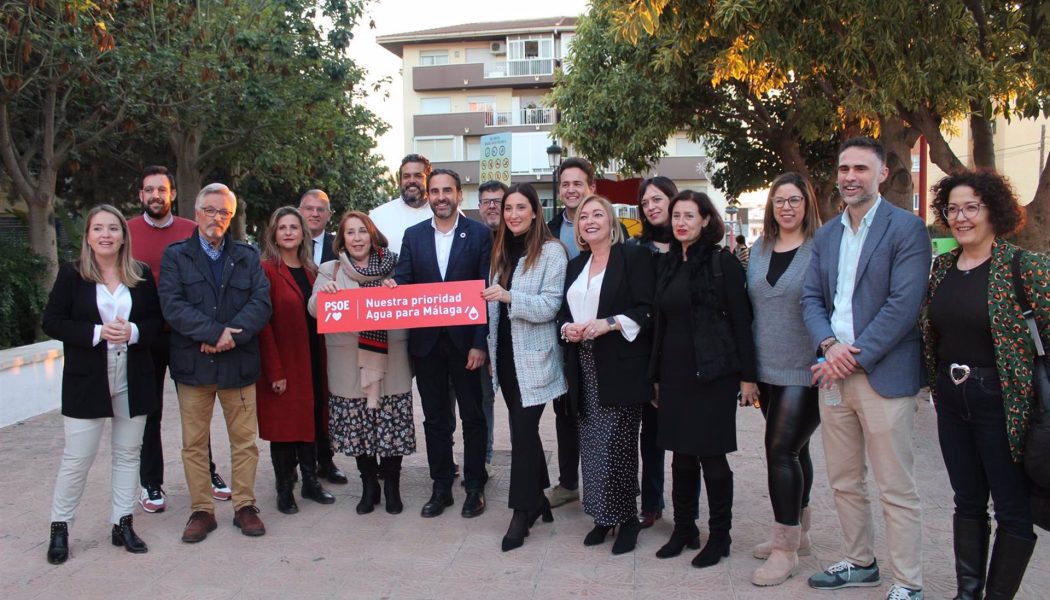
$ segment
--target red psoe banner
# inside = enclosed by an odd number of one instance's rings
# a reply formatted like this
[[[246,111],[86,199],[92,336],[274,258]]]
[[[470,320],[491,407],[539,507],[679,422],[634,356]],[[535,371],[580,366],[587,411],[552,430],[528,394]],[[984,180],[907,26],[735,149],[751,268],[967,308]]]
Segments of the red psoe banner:
[[[400,285],[393,289],[384,287],[358,288],[340,291],[333,294],[319,294],[317,301],[318,332],[322,334],[364,331],[382,329],[400,329],[479,324],[485,323],[487,319],[486,304],[480,293],[485,289],[485,280],[472,280],[439,283]]]

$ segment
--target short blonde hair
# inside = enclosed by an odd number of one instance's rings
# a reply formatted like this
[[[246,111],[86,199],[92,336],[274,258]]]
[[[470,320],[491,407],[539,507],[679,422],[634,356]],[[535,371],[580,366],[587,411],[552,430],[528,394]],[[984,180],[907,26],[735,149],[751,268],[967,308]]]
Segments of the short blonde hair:
[[[84,280],[99,283],[106,283],[99,269],[93,250],[88,243],[88,235],[93,219],[99,214],[104,212],[116,216],[120,224],[123,236],[123,242],[118,251],[117,262],[117,270],[121,281],[127,288],[133,288],[137,284],[144,281],[142,265],[131,257],[131,239],[127,222],[123,215],[113,205],[103,204],[91,209],[86,216],[82,240],[82,245],[78,267],[80,275]]]
[[[615,215],[615,211],[609,200],[604,197],[597,195],[591,195],[583,200],[576,210],[576,216],[577,222],[574,222],[574,235],[577,248],[582,251],[589,251],[590,247],[582,238],[577,224],[580,213],[585,205],[591,202],[596,202],[602,205],[608,216],[609,225],[611,232],[611,243],[614,245],[625,241],[623,231]]]

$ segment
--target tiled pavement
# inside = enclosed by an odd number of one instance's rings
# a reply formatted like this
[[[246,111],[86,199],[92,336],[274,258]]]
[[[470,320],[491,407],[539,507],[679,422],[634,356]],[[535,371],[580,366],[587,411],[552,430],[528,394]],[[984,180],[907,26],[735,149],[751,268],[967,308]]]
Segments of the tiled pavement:
[[[0,598],[276,598],[491,598],[503,600],[551,598],[640,599],[733,598],[738,599],[835,598],[883,599],[889,586],[818,593],[806,587],[805,576],[840,558],[837,525],[826,480],[819,433],[814,436],[813,454],[817,476],[813,493],[815,553],[802,561],[801,575],[776,588],[756,588],[749,583],[750,574],[761,562],[750,557],[750,547],[764,538],[771,515],[766,489],[760,414],[752,409],[741,410],[738,417],[740,451],[729,458],[737,478],[732,555],[713,568],[698,570],[690,566],[691,551],[676,559],[658,560],[653,555],[671,531],[670,514],[642,534],[636,552],[612,557],[609,545],[585,549],[580,541],[592,525],[577,503],[556,509],[554,524],[537,523],[523,548],[503,554],[498,547],[510,516],[507,506],[509,447],[505,408],[497,397],[496,463],[487,491],[489,507],[483,516],[467,521],[457,514],[464,493],[456,486],[457,506],[439,518],[424,520],[417,515],[430,490],[422,447],[421,410],[416,410],[421,452],[406,459],[403,486],[406,511],[395,517],[381,510],[362,517],[354,512],[361,484],[352,474],[349,486],[327,486],[338,498],[330,507],[299,499],[300,514],[284,516],[274,508],[273,476],[266,443],[262,443],[256,490],[267,532],[264,538],[247,538],[231,525],[232,509],[228,503],[216,503],[220,528],[198,545],[178,541],[189,506],[179,454],[180,435],[177,402],[169,382],[164,433],[169,508],[163,514],[136,513],[136,529],[150,546],[148,555],[132,555],[110,545],[108,517],[109,444],[106,432],[72,531],[72,557],[65,565],[51,566],[45,560],[51,492],[62,448],[62,421],[57,411],[0,430]],[[932,409],[921,403],[915,439],[917,470],[924,511],[926,598],[952,598],[954,582],[950,526],[951,494],[939,453]],[[1050,598],[1050,551],[1044,543],[1037,549],[1019,598]],[[220,473],[229,475],[229,459],[221,416],[216,415],[213,434]],[[548,408],[541,428],[548,455],[555,451],[553,417]],[[889,573],[879,510],[875,512],[880,534],[876,553]],[[706,499],[701,499],[701,532],[706,537]],[[354,470],[351,457],[336,457],[348,474]],[[556,480],[556,461],[551,461],[552,480]]]

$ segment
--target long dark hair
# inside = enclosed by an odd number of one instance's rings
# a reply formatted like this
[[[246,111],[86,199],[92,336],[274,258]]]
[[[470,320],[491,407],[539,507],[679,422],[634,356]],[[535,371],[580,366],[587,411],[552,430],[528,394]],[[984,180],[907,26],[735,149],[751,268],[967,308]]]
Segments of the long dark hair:
[[[504,206],[513,193],[523,195],[528,201],[534,213],[533,223],[525,233],[525,254],[524,271],[527,271],[536,264],[546,242],[555,240],[543,219],[542,207],[536,190],[529,183],[513,184],[507,191],[501,203],[500,220],[493,247],[490,266],[490,278],[494,280],[497,274],[499,275],[498,283],[504,287],[514,268],[509,251],[509,241],[513,236],[504,220]]]
[[[643,180],[638,189],[637,197],[642,226],[642,231],[638,238],[642,243],[651,241],[668,242],[673,238],[670,225],[670,218],[668,212],[668,224],[663,227],[656,226],[649,222],[640,205],[648,187],[653,186],[657,188],[668,197],[668,209],[671,201],[678,193],[678,189],[672,180],[663,176],[654,176]]]
[[[724,222],[710,198],[704,193],[691,190],[683,190],[671,200],[668,210],[669,214],[673,213],[674,208],[679,202],[690,201],[696,204],[701,217],[709,218],[708,224],[702,228],[699,238],[693,245],[700,249],[713,248],[723,241],[725,234],[725,227]],[[680,241],[675,238],[671,242],[671,253],[680,255],[682,248]]]

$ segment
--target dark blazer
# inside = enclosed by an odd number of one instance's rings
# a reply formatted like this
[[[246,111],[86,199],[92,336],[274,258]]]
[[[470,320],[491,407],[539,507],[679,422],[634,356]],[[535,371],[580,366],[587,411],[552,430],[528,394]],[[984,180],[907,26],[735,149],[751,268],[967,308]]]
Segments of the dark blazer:
[[[487,280],[489,271],[492,246],[492,234],[486,226],[461,214],[459,218],[451,249],[445,278],[442,280],[437,260],[433,225],[430,219],[409,227],[405,232],[398,263],[395,269],[393,279],[399,284],[414,284],[450,281]],[[472,349],[486,350],[488,328],[487,324],[448,327],[447,331],[456,348],[465,355]],[[416,357],[424,357],[431,352],[438,340],[442,328],[412,328],[409,333],[409,353]]]
[[[258,252],[247,243],[235,241],[228,234],[225,243],[221,284],[215,285],[209,260],[200,245],[199,231],[195,231],[187,240],[172,244],[164,251],[159,289],[163,315],[172,328],[169,367],[173,380],[188,385],[215,385],[220,389],[238,388],[254,384],[260,374],[258,335],[269,321],[271,310],[268,281],[262,271]],[[242,332],[232,335],[237,346],[225,352],[206,354],[200,351],[200,343],[216,344],[225,327],[240,328]]]
[[[915,395],[922,382],[921,338],[918,323],[930,273],[931,255],[929,235],[922,220],[883,198],[876,211],[860,254],[852,303],[855,344],[862,351],[854,357],[868,376],[872,388],[886,399]],[[804,321],[811,338],[813,353],[817,351],[822,340],[834,336],[830,321],[834,306],[841,242],[845,225],[836,217],[818,229],[814,237],[813,254],[805,282],[801,301]]]
[[[616,244],[611,247],[610,255],[600,294],[597,319],[623,314],[639,324],[641,331],[633,342],[628,342],[618,330],[601,336],[594,341],[600,405],[605,406],[625,406],[642,404],[653,399],[653,388],[647,376],[647,371],[651,347],[652,304],[655,286],[655,272],[652,254],[645,248]],[[568,386],[569,410],[574,413],[580,405],[582,392],[579,358],[579,344],[562,342],[565,347],[565,369]],[[570,261],[567,267],[562,306],[557,318],[558,328],[573,321],[565,294],[578,277],[587,275],[583,270],[592,254],[587,250]]]
[[[76,264],[62,264],[43,313],[42,329],[48,335],[63,342],[64,360],[61,399],[63,416],[87,419],[113,417],[113,412],[108,378],[107,345],[105,341],[92,345],[95,325],[103,325],[96,299],[96,283],[82,279]],[[128,346],[127,362],[128,396],[131,417],[150,414],[158,407],[160,400],[156,391],[151,347],[160,337],[163,324],[156,287],[149,266],[139,262],[144,280],[131,289],[132,307],[128,320],[138,326],[139,342]]]
[[[333,245],[335,238],[334,234],[326,232],[323,239],[322,255],[320,264],[336,259],[337,255],[333,249]]]

